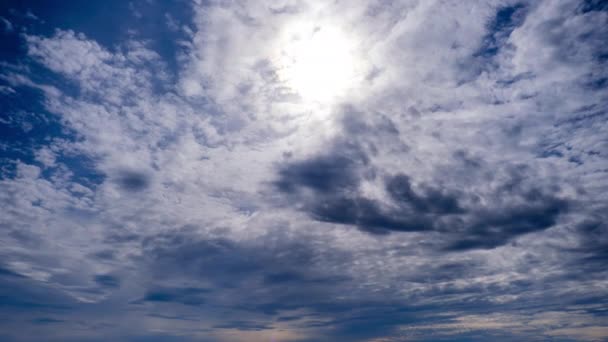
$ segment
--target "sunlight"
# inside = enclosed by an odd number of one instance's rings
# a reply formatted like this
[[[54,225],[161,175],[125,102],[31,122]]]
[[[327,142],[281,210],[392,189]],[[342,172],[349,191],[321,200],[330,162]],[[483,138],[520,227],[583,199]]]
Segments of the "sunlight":
[[[304,102],[328,103],[337,98],[344,95],[357,79],[357,71],[354,45],[347,35],[335,28],[315,26],[310,23],[290,26],[285,32],[279,47],[278,67],[280,79],[292,90],[297,93]]]

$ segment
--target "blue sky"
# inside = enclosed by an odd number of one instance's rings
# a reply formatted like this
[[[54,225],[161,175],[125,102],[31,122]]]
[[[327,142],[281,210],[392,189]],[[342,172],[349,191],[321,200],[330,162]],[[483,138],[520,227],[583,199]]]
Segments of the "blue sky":
[[[608,66],[608,4],[597,0],[488,1],[261,1],[3,1],[0,8],[0,339],[4,341],[371,341],[607,341],[608,255],[608,139]]]

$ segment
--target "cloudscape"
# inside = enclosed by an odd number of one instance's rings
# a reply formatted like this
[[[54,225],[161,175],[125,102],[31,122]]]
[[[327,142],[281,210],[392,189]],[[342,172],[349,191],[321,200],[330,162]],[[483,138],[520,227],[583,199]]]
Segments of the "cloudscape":
[[[34,1],[2,1],[0,11],[0,340],[10,342],[178,341],[199,342],[608,341],[608,2],[600,0],[332,0],[190,0]]]

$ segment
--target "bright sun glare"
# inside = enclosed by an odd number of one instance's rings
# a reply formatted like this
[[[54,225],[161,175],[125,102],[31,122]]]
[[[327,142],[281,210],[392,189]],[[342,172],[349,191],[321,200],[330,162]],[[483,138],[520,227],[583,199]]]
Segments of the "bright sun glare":
[[[284,32],[284,38],[280,45],[278,62],[279,76],[284,83],[301,97],[303,101],[308,102],[326,103],[344,94],[355,81],[357,73],[354,44],[344,33],[337,29],[330,27],[318,27],[311,25],[295,25]]]

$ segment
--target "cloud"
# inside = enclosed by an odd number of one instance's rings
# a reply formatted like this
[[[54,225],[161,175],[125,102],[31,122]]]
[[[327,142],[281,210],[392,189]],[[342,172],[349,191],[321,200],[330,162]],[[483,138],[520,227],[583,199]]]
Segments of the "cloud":
[[[130,171],[124,171],[119,175],[118,180],[119,185],[123,188],[128,191],[138,191],[143,190],[149,186],[150,179],[144,174],[136,172]]]
[[[102,286],[113,288],[121,286],[120,285],[120,279],[111,275],[98,275],[94,277],[94,281],[101,286]]]
[[[13,24],[8,20],[6,18],[0,17],[0,22],[2,22],[4,31],[10,32],[14,30]]]
[[[569,341],[604,338],[606,234],[606,63],[606,8],[600,1],[483,1],[464,3],[437,1],[369,1],[323,4],[307,1],[188,2],[188,11],[132,2],[129,32],[117,40],[102,39],[105,28],[73,24],[40,28],[49,12],[32,8],[41,20],[19,32],[23,48],[1,64],[0,94],[5,114],[0,121],[0,260],[0,308],[6,340],[33,341],[43,334],[51,341],[138,340],[252,341],[497,340],[562,338]],[[349,37],[356,77],[338,95],[311,102],[284,78],[285,45],[331,28]],[[162,14],[158,36],[140,25]]]
[[[402,173],[380,175],[388,170],[373,166],[372,159],[357,142],[348,142],[347,136],[336,140],[329,152],[300,161],[289,162],[279,168],[278,178],[273,185],[287,196],[289,202],[309,213],[312,218],[320,221],[351,225],[372,232],[400,231],[404,232],[427,231],[437,231],[448,236],[451,241],[447,248],[451,250],[463,250],[475,248],[493,248],[507,243],[519,235],[546,229],[556,225],[559,214],[567,213],[568,199],[558,195],[560,185],[550,184],[545,187],[529,184],[527,180],[536,178],[530,167],[523,165],[503,165],[506,174],[504,179],[489,177],[473,180],[483,184],[471,184],[477,191],[466,191],[456,187],[452,188],[419,183],[415,188],[411,177]],[[379,177],[384,187],[383,194],[376,199],[365,196],[362,189],[365,182]],[[479,160],[473,163],[454,165],[454,168],[463,167],[478,170],[486,166]],[[364,134],[364,130],[358,130],[359,135]]]
[[[199,295],[204,294],[209,291],[208,290],[197,288],[171,288],[173,289],[163,290],[161,289],[146,293],[143,299],[144,301],[153,302],[168,302],[181,303],[187,305],[200,305],[204,304],[204,299]]]

